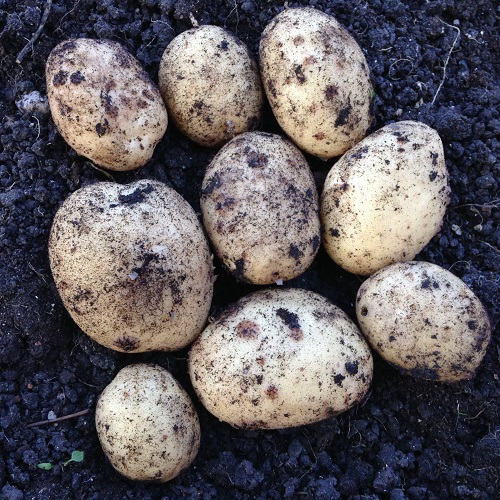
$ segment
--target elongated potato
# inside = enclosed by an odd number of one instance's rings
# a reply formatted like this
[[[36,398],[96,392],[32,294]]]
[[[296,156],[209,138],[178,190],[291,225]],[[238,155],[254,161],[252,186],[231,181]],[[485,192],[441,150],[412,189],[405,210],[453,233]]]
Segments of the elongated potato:
[[[367,137],[343,156],[331,169],[325,181],[321,201],[321,217],[323,225],[323,242],[326,250],[332,259],[343,268],[355,274],[368,275],[394,262],[412,260],[440,229],[449,199],[448,176],[441,139],[435,130],[422,123],[411,121],[403,121],[388,125]]]
[[[219,419],[237,427],[249,429],[277,429],[313,423],[333,416],[355,405],[366,395],[371,382],[373,365],[371,352],[357,327],[344,312],[320,295],[306,290],[278,288],[260,291],[244,297],[231,306],[204,330],[192,347],[189,356],[189,372],[195,391],[206,408]]]
[[[464,282],[450,272],[434,264],[413,261],[394,264],[382,269],[367,279],[359,289],[356,301],[356,313],[362,331],[369,343],[384,359],[404,372],[415,377],[450,383],[471,378],[484,357],[491,335],[491,331],[488,316],[480,301]]]
[[[121,45],[112,41],[80,38],[64,41],[52,50],[46,65],[46,76],[48,97],[51,113],[58,130],[66,142],[79,154],[88,158],[97,164],[112,170],[130,170],[142,166],[151,158],[155,147],[166,131],[168,120],[166,109],[158,89],[136,59]]]
[[[261,120],[263,95],[257,64],[252,58],[246,46],[237,37],[221,27],[210,25],[204,25],[184,32],[174,38],[164,51],[159,70],[159,86],[171,117],[179,129],[193,141],[203,146],[212,147],[220,146],[238,134],[256,129]]]
[[[78,190],[68,197],[55,215],[49,239],[49,254],[52,273],[63,303],[79,327],[98,343],[121,352],[167,351],[180,349],[192,342],[205,326],[213,294],[213,264],[206,237],[193,209],[176,191],[157,181],[142,180],[125,185],[107,182],[97,183]]]
[[[275,117],[286,134],[304,151],[324,159],[341,155],[363,138],[372,121],[371,104],[373,94],[368,65],[361,49],[349,32],[333,17],[313,8],[304,7],[286,9],[272,20],[264,30],[260,44],[260,68],[264,88]]]
[[[249,132],[236,137],[222,148],[207,168],[202,186],[201,207],[204,225],[210,240],[223,264],[238,280],[255,284],[270,284],[282,280],[289,280],[303,273],[313,261],[321,242],[318,195],[310,168],[302,153],[289,141],[277,135],[260,132]]]

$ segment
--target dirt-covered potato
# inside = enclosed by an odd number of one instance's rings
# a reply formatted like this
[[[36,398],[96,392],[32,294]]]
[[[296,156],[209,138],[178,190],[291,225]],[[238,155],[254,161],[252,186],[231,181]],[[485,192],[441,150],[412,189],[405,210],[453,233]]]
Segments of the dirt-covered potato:
[[[312,262],[317,252],[321,241],[318,194],[310,168],[301,152],[289,141],[277,135],[258,132],[247,132],[233,139],[220,150],[206,170],[202,186],[201,208],[204,226],[219,258],[225,266],[238,280],[255,284],[270,284],[282,280],[288,280],[301,274]]]
[[[155,147],[165,133],[167,126],[167,112],[159,91],[137,60],[121,45],[112,41],[80,38],[68,40],[57,45],[50,54],[46,66],[46,80],[49,103],[53,119],[62,137],[77,153],[88,158],[97,164],[112,170],[130,170],[144,165],[151,157]]]
[[[490,326],[487,314],[480,301],[463,281],[448,271],[434,264],[414,261],[390,265],[368,278],[359,289],[356,301],[356,313],[362,331],[369,343],[384,359],[404,372],[416,377],[450,383],[471,378],[483,358],[491,336]]]
[[[394,262],[412,260],[440,229],[449,199],[448,177],[441,139],[436,131],[423,123],[410,121],[389,124],[367,137],[346,153],[330,170],[324,184],[321,201],[321,215],[323,227],[323,242],[327,252],[334,261],[345,269],[355,274],[368,275]]]
[[[260,122],[263,102],[263,93],[257,64],[252,58],[246,46],[238,38],[221,27],[210,25],[204,25],[184,32],[173,39],[164,51],[159,70],[159,86],[170,116],[180,130],[192,140],[200,145],[210,147],[220,146],[238,134],[256,129]]]
[[[205,329],[191,348],[189,356],[189,372],[194,389],[205,407],[218,418],[234,426],[249,429],[269,429],[284,428],[312,423],[331,417],[355,405],[366,395],[372,378],[372,358],[370,350],[357,327],[344,312],[320,295],[306,290],[278,288],[260,291],[244,297],[230,307]]]
[[[372,120],[371,103],[373,94],[368,65],[361,49],[349,32],[333,17],[313,8],[304,7],[286,9],[272,20],[264,30],[260,44],[260,67],[263,85],[275,117],[288,136],[304,151],[324,159],[341,155],[364,137]]]
[[[105,454],[115,469],[123,475],[132,480],[165,482],[171,480],[192,463],[198,453],[200,441],[200,426],[196,411],[188,395],[182,387],[168,371],[157,365],[149,364],[135,364],[124,367],[103,391],[98,399],[95,415],[95,422],[99,440]]]
[[[80,328],[97,342],[111,349],[126,352],[139,352],[155,350],[177,350],[191,343],[204,327],[208,316],[213,290],[213,265],[208,243],[194,210],[176,191],[157,181],[143,180],[126,185],[107,182],[97,183],[78,190],[68,197],[55,215],[49,241],[49,257],[54,280],[64,305]]]

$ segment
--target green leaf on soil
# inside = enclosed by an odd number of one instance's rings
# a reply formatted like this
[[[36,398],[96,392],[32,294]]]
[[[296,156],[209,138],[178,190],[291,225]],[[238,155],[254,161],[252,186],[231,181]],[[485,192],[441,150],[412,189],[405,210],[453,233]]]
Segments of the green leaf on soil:
[[[75,450],[72,452],[71,459],[72,461],[77,462],[82,462],[84,459],[84,453],[83,451]]]
[[[48,463],[41,463],[37,464],[37,467],[44,470],[50,470],[54,467],[53,466],[52,464],[47,462]]]
[[[67,466],[69,464],[73,462],[82,462],[84,459],[84,451],[74,450],[71,455],[71,458],[63,464],[63,466]]]

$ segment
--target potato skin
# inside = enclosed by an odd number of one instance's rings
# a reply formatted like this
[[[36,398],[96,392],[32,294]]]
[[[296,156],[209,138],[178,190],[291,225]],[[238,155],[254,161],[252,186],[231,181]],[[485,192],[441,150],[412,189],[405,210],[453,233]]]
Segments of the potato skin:
[[[204,406],[219,419],[237,427],[248,429],[277,429],[313,423],[333,416],[355,405],[366,395],[372,378],[372,356],[367,344],[356,326],[345,313],[322,296],[306,290],[278,288],[256,292],[244,297],[230,307],[205,329],[191,348],[189,356],[189,372],[194,389]]]
[[[173,39],[164,51],[159,68],[159,86],[170,116],[181,131],[196,143],[208,147],[219,147],[240,133],[256,129],[261,121],[263,101],[263,93],[257,64],[252,58],[246,46],[238,38],[221,27],[209,25],[204,25],[184,32]]]
[[[236,137],[221,149],[206,170],[202,185],[201,208],[204,226],[216,253],[224,265],[238,280],[255,284],[271,284],[279,280],[288,280],[301,274],[312,262],[319,248],[321,240],[319,213],[319,198],[310,168],[301,152],[289,141],[277,135],[258,132],[249,132]]]
[[[143,165],[151,158],[155,147],[166,131],[168,120],[166,109],[158,89],[138,62],[124,47],[114,41],[79,38],[62,42],[53,49],[46,63],[46,78],[48,98],[53,119],[62,137],[77,153],[108,169],[122,171],[134,169]]]
[[[321,198],[321,218],[323,226],[323,243],[328,254],[335,262],[353,274],[368,275],[394,262],[412,260],[440,229],[449,199],[448,176],[441,139],[435,130],[422,123],[411,121],[401,121],[384,127],[367,137],[344,155],[331,169],[325,181]]]
[[[313,155],[326,159],[341,155],[363,138],[372,121],[371,105],[373,94],[368,65],[361,49],[349,32],[332,16],[310,7],[286,9],[272,20],[264,30],[260,44],[260,67],[263,85],[275,117],[286,134],[303,150]]]
[[[103,391],[98,399],[95,415],[96,428],[103,451],[115,469],[131,480],[165,482],[174,478],[192,463],[198,453],[200,441],[200,428],[198,416],[190,398],[183,388],[168,371],[157,365],[149,364],[135,364],[124,367]]]
[[[414,261],[390,265],[368,278],[359,289],[356,301],[356,313],[361,330],[373,348],[387,361],[405,373],[418,378],[450,383],[472,378],[485,354],[491,335],[490,323],[486,312],[479,300],[463,281],[448,271],[434,264]]]
[[[204,327],[207,319],[213,292],[213,269],[212,258],[205,235],[193,209],[176,191],[157,181],[142,180],[126,185],[104,182],[91,185],[78,190],[68,197],[55,215],[49,239],[49,258],[54,279],[64,305],[80,328],[97,342],[109,348],[124,352],[141,352],[155,350],[178,350],[191,343]]]

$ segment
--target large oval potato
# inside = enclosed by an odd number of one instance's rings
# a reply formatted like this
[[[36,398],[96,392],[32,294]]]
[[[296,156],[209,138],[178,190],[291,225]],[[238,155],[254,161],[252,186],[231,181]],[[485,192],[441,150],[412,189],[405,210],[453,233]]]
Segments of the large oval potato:
[[[97,164],[112,170],[130,170],[144,165],[151,157],[155,147],[166,131],[168,119],[166,109],[158,89],[136,59],[121,45],[112,41],[80,38],[67,40],[54,48],[49,56],[46,66],[46,80],[49,104],[54,122],[62,137],[77,153],[88,158]]]
[[[218,418],[234,426],[249,429],[276,429],[313,423],[333,416],[355,405],[366,395],[372,379],[372,356],[367,344],[356,326],[345,313],[322,296],[306,290],[278,288],[256,292],[241,299],[230,307],[205,329],[191,348],[189,356],[189,372],[194,389],[205,407]]]
[[[404,372],[416,377],[444,382],[454,382],[471,378],[484,357],[491,335],[490,326],[487,314],[479,300],[465,283],[448,271],[434,264],[416,261],[393,264],[379,271],[367,279],[359,289],[356,301],[356,313],[362,331],[371,345],[384,359]]]
[[[96,405],[95,418],[96,429],[103,450],[115,469],[128,478],[133,480],[165,482],[171,480],[191,464],[198,452],[200,441],[200,427],[197,413],[187,393],[168,371],[159,366],[151,364],[136,364],[127,366],[120,371],[101,394]]]
[[[185,31],[173,39],[164,51],[159,70],[159,86],[171,117],[179,129],[193,141],[203,146],[212,147],[220,146],[238,134],[256,129],[261,120],[263,101],[263,94],[257,64],[251,57],[247,48],[238,38],[221,27],[210,25],[205,25]]]
[[[304,151],[324,159],[341,155],[364,137],[372,120],[371,103],[373,94],[368,65],[361,49],[349,32],[333,17],[313,8],[304,7],[286,9],[272,20],[264,30],[260,44],[260,68],[264,88],[275,117],[288,136]]]
[[[124,352],[136,352],[180,349],[191,343],[203,328],[207,319],[213,291],[213,264],[206,237],[193,209],[176,191],[157,181],[141,180],[127,185],[105,182],[94,184],[78,190],[68,197],[55,215],[49,239],[50,264],[57,288],[65,306],[79,327],[97,342],[109,348]]]
[[[288,280],[301,274],[312,262],[319,248],[321,240],[318,194],[310,168],[301,152],[289,141],[277,135],[258,132],[249,132],[236,137],[221,149],[206,170],[202,186],[201,208],[204,226],[219,258],[227,269],[239,280],[255,284],[270,284],[282,280]]]
[[[321,217],[323,225],[323,242],[326,250],[332,259],[343,268],[355,274],[368,275],[394,262],[412,260],[440,229],[449,199],[448,177],[441,139],[435,130],[422,123],[411,121],[403,121],[388,125],[367,137],[344,155],[330,170],[324,184],[321,201]]]

